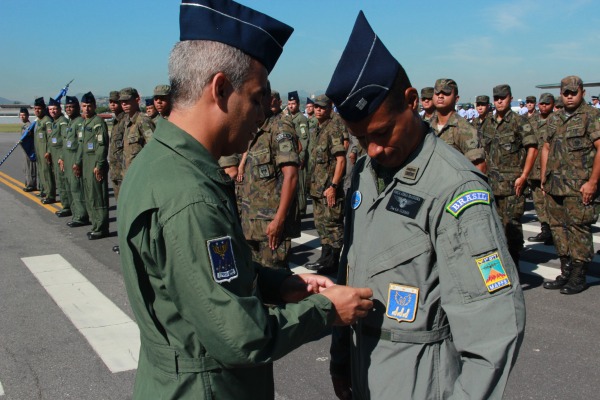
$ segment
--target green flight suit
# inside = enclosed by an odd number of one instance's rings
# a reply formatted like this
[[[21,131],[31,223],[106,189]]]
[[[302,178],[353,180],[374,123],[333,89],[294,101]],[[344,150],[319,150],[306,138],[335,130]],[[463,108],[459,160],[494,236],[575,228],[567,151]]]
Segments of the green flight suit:
[[[357,160],[349,193],[344,236],[344,249],[339,269],[338,284],[372,288],[375,307],[366,317],[351,327],[334,328],[331,351],[331,375],[352,376],[353,400],[428,399],[500,399],[523,338],[525,321],[525,303],[517,272],[508,250],[501,223],[493,204],[493,196],[484,176],[461,155],[447,146],[430,129],[424,140],[395,173],[387,186],[378,187],[374,163],[368,156]]]
[[[58,162],[62,158],[64,137],[66,137],[69,121],[62,113],[56,120],[52,121],[52,127],[50,131],[48,131],[48,149],[51,155],[52,161],[52,167],[54,174],[56,189],[60,197],[60,201],[64,210],[71,210],[71,204],[70,191],[67,190],[67,184],[64,172],[60,170]]]
[[[54,199],[55,197],[55,189],[53,177],[51,171],[51,166],[46,161],[44,156],[48,152],[47,137],[47,133],[48,125],[52,125],[52,120],[48,115],[44,115],[42,118],[37,120],[34,135],[34,144],[37,160],[37,168],[39,176],[40,191],[46,194],[49,198]]]
[[[64,165],[64,175],[66,179],[66,189],[69,193],[71,204],[72,220],[76,222],[87,223],[89,219],[85,204],[85,198],[82,177],[76,177],[73,170],[73,165],[81,165],[81,161],[80,144],[78,138],[78,134],[85,120],[80,116],[70,120],[66,131],[66,135],[63,140],[63,145],[62,158]]]
[[[108,210],[108,163],[107,158],[109,141],[107,124],[97,114],[85,120],[81,127],[78,135],[79,141],[79,153],[81,154],[82,176],[84,188],[86,208],[92,223],[92,232],[99,232],[107,234],[109,229]],[[94,168],[98,168],[103,173],[103,180],[97,181],[94,174]]]
[[[322,295],[313,295],[295,304],[288,304],[284,307],[266,307],[263,302],[276,304],[279,285],[292,273],[286,270],[265,268],[254,263],[239,222],[232,182],[210,153],[193,137],[166,120],[160,119],[151,141],[138,156],[125,176],[118,204],[118,226],[123,273],[128,295],[141,333],[141,348],[133,399],[201,399],[272,400],[274,396],[272,362],[306,342],[314,339],[331,325],[334,315],[331,302]]]

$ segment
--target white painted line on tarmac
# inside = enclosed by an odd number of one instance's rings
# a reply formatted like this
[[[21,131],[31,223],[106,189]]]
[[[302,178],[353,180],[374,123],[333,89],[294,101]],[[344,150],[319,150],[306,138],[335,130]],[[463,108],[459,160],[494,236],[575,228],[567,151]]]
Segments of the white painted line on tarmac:
[[[24,263],[74,325],[86,339],[108,368],[113,373],[131,370],[137,368],[140,343],[139,329],[134,321],[129,317],[104,295],[66,260],[58,254],[23,258]]]
[[[540,233],[541,229],[539,223],[535,223],[538,225],[532,225],[529,223],[525,223],[527,224],[523,224],[523,231],[531,232],[536,233]],[[600,244],[600,237],[593,235],[593,243]]]
[[[556,276],[560,274],[560,268],[558,264],[556,267],[550,267],[542,263],[536,264],[524,261],[520,261],[521,272],[526,273],[532,275],[537,275],[549,280],[555,280]],[[600,281],[600,278],[593,277],[591,276],[587,276],[587,283],[595,283]]]
[[[318,236],[309,235],[309,234],[302,232],[300,237],[292,239],[292,242],[299,245],[305,244],[313,240],[318,239]],[[320,250],[320,245],[319,247],[315,247],[315,250]]]
[[[4,396],[5,394],[3,387],[0,381],[0,396]]]

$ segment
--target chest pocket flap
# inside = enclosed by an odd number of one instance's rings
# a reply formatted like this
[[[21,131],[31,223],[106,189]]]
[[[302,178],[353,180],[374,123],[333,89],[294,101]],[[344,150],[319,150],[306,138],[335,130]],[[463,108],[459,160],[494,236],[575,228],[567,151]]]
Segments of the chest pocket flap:
[[[386,249],[376,256],[369,260],[368,264],[368,275],[371,277],[405,264],[424,253],[431,251],[432,247],[429,237],[423,232],[419,232],[410,238],[393,245]]]

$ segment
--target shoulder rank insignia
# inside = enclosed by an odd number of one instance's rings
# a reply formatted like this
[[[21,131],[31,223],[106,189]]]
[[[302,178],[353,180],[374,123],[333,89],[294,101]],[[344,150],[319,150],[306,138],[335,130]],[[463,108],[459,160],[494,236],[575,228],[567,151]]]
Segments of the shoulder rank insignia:
[[[490,293],[507,286],[511,285],[510,281],[499,256],[499,252],[495,252],[475,260],[487,289]]]
[[[231,237],[227,236],[219,238],[213,239],[207,241],[207,246],[213,274],[214,280],[219,283],[230,281],[238,277],[238,273],[233,252]]]
[[[418,304],[419,288],[391,283],[389,286],[388,299],[386,309],[386,315],[388,318],[395,319],[399,322],[412,322],[415,320]]]
[[[475,204],[483,203],[484,204],[490,204],[490,193],[486,191],[482,190],[474,190],[472,191],[468,191],[461,194],[453,200],[446,206],[446,210],[456,218],[467,208]]]

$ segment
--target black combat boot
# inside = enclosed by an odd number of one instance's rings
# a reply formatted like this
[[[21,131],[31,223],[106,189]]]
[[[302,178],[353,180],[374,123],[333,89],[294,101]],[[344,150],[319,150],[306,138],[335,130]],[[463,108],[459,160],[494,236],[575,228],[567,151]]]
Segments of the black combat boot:
[[[567,283],[560,289],[560,293],[569,295],[572,294],[577,294],[583,291],[588,288],[586,280],[587,266],[584,262],[575,261],[571,263],[572,265],[572,270]]]
[[[549,225],[548,223],[542,223],[541,226],[541,231],[538,235],[531,237],[527,239],[531,242],[540,243],[544,242],[545,243],[548,239],[552,240],[552,237]]]
[[[339,263],[339,260],[341,252],[341,248],[335,248],[331,247],[331,253],[329,258],[325,260],[325,262],[322,268],[318,269],[317,273],[321,275],[337,275]]]
[[[316,261],[311,263],[307,263],[304,267],[308,269],[313,271],[317,271],[324,266],[326,262],[325,260],[330,257],[332,251],[332,247],[329,245],[324,244],[322,247],[321,254],[320,258]]]
[[[569,280],[572,270],[572,266],[569,257],[560,257],[561,265],[561,274],[557,276],[555,280],[553,281],[544,282],[543,287],[546,289],[550,289],[552,290],[559,289],[565,286]]]

